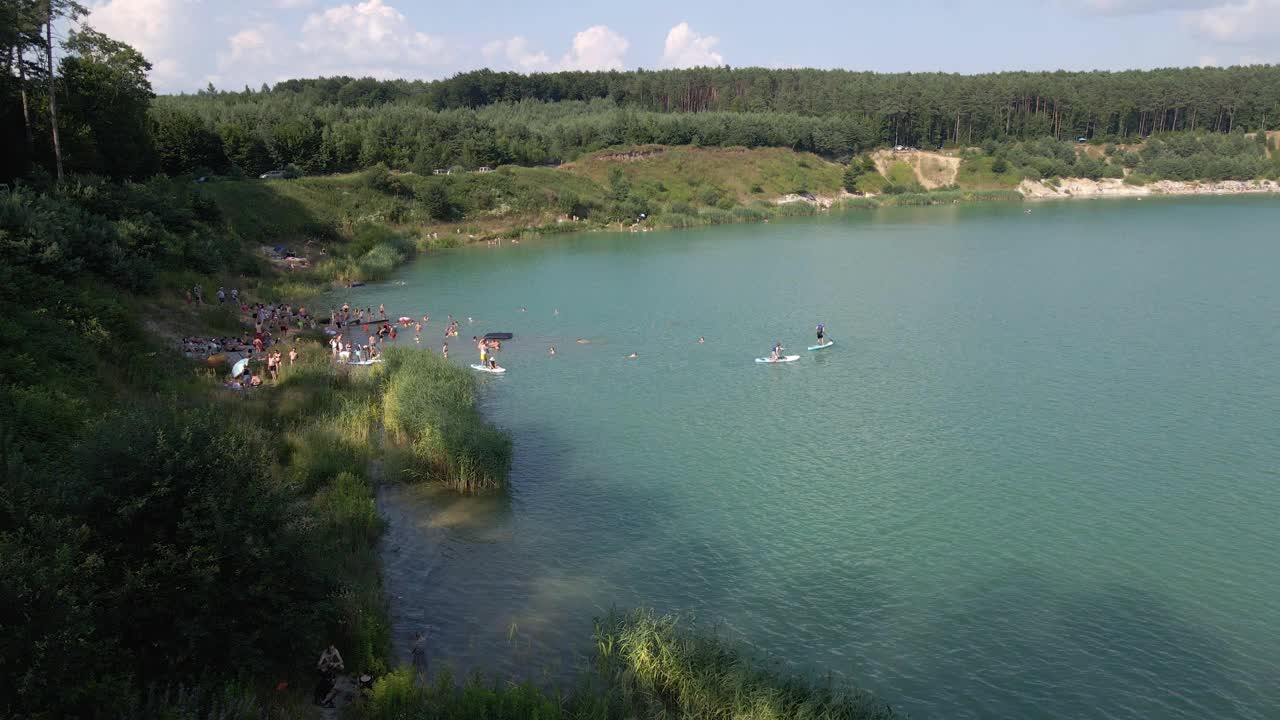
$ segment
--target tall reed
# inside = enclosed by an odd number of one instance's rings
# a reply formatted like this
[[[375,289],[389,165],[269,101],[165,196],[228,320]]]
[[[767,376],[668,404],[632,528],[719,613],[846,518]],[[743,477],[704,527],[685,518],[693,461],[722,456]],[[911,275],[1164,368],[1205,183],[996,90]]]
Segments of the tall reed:
[[[475,378],[463,370],[434,355],[405,349],[392,349],[386,353],[387,380],[383,400],[383,422],[388,435],[410,450],[412,459],[407,471],[412,479],[439,482],[459,492],[471,493],[505,487],[511,460],[511,442],[506,435],[484,419],[477,408]]]

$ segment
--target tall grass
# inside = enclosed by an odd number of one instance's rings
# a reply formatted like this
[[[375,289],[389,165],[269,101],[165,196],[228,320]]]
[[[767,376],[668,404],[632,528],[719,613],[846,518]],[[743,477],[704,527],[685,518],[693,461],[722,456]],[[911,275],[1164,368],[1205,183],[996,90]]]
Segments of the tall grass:
[[[458,492],[472,493],[505,487],[511,459],[510,439],[482,417],[476,405],[475,378],[465,371],[432,354],[396,348],[386,352],[387,383],[383,399],[383,423],[388,434],[409,449],[412,459],[407,471],[412,479],[439,482]]]
[[[258,693],[252,688],[236,682],[224,686],[208,685],[151,687],[145,695],[117,717],[121,720],[258,720],[265,718],[284,720],[302,720],[310,716],[309,711],[298,693]]]
[[[657,616],[652,611],[642,610],[626,615],[615,615],[596,621],[596,666],[614,688],[621,690],[635,717],[726,718],[752,718],[762,720],[855,720],[893,717],[893,711],[865,693],[778,672],[760,665],[746,651],[711,634],[702,633],[681,627],[680,620],[673,616]]]
[[[378,681],[370,699],[354,707],[357,720],[454,720],[524,718],[591,720],[741,719],[746,720],[886,720],[896,716],[892,710],[869,694],[823,681],[782,673],[763,664],[743,648],[683,624],[678,618],[641,611],[596,620],[593,659],[571,694],[525,683],[492,683],[475,674],[459,685],[446,667],[430,685],[420,683],[411,669],[401,668]]]

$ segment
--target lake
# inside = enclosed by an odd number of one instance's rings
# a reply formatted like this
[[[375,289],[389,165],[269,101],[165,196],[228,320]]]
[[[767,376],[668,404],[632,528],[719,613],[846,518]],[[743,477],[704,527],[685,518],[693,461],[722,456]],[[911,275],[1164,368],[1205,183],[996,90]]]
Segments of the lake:
[[[499,358],[508,374],[482,378],[483,410],[515,439],[510,493],[502,498],[455,499],[424,488],[390,487],[379,498],[390,523],[383,553],[398,645],[428,626],[430,656],[508,676],[563,677],[590,643],[592,616],[643,605],[687,614],[799,672],[829,673],[876,693],[914,718],[1276,718],[1280,703],[1280,200],[1269,196],[982,205],[886,210],[674,232],[580,234],[431,254],[387,282],[328,298],[431,319],[422,344],[438,353],[447,312],[463,322],[450,350],[456,363],[476,362],[471,334],[515,332]],[[790,365],[756,365],[776,339],[803,357]],[[820,321],[837,345],[807,353]]]

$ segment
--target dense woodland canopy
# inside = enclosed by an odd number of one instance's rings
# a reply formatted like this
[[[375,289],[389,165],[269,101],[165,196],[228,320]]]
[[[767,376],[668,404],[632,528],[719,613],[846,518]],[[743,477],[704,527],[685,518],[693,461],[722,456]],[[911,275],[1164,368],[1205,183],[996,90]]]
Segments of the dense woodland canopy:
[[[652,72],[572,72],[524,75],[481,70],[434,82],[333,78],[288,81],[256,91],[222,92],[210,88],[196,95],[161,98],[157,105],[192,124],[197,118],[207,131],[205,165],[219,161],[214,134],[223,140],[227,160],[250,172],[289,162],[311,172],[346,171],[382,162],[393,168],[417,170],[510,163],[531,165],[571,160],[579,153],[618,144],[641,143],[790,147],[842,160],[872,147],[898,144],[924,147],[981,145],[986,140],[1060,139],[1125,142],[1156,134],[1189,131],[1226,133],[1280,127],[1280,66],[1109,72],[1002,73],[970,76],[940,73],[888,74],[843,71],[706,68]]]

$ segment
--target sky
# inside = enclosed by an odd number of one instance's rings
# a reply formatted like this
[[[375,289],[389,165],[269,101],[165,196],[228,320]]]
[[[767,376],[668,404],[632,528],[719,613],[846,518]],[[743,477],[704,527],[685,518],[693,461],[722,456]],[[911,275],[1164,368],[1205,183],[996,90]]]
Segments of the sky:
[[[1280,62],[1280,0],[904,0],[870,3],[818,0],[797,4],[751,0],[607,2],[482,0],[444,2],[416,0],[88,0],[88,24],[141,50],[153,64],[151,79],[157,93],[191,92],[212,84],[221,89],[256,88],[290,78],[341,75],[431,80],[482,67],[520,72],[683,67],[709,65],[840,68],[882,71],[939,71],[973,73],[1004,70],[1117,69]]]

